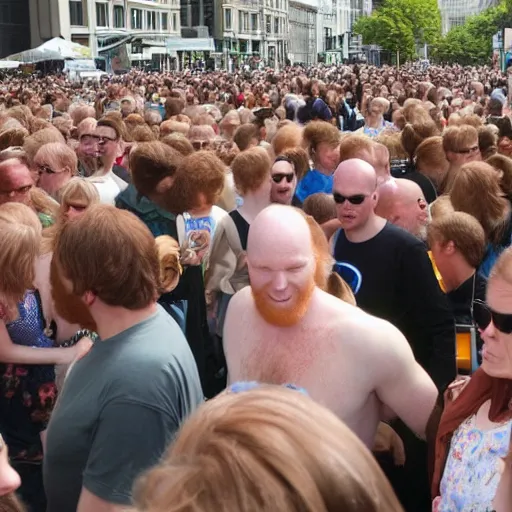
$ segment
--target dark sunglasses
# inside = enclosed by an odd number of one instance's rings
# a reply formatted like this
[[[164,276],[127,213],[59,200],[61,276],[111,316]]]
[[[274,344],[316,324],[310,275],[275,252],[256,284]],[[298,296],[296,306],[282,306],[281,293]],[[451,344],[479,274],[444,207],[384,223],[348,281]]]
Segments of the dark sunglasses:
[[[272,180],[277,184],[281,183],[281,182],[284,178],[289,183],[293,182],[294,175],[293,173],[287,174],[289,173],[277,173],[273,175],[272,176]]]
[[[363,203],[368,196],[361,194],[359,194],[351,196],[345,196],[341,194],[337,193],[333,193],[333,197],[336,204],[344,204],[344,203],[347,199],[351,204],[355,205],[359,205]]]
[[[491,321],[496,329],[505,334],[512,334],[512,314],[508,314],[498,313],[494,311],[483,301],[477,299],[472,302],[472,316],[475,323],[478,328],[483,331],[488,327]]]

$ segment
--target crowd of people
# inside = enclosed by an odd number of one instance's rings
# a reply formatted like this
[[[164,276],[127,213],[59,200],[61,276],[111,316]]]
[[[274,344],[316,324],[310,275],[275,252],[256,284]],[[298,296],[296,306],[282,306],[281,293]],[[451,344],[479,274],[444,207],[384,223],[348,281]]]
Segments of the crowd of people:
[[[431,66],[375,67],[358,64],[258,71],[155,73],[135,71],[94,82],[71,83],[63,76],[2,75],[0,87],[0,510],[20,512],[169,512],[335,512],[512,512],[512,131],[506,77],[491,67]]]

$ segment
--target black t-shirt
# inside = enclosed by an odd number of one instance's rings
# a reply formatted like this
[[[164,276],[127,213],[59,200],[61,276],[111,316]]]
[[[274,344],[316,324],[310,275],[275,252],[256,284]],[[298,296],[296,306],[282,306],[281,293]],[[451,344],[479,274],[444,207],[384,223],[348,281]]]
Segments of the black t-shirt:
[[[455,352],[455,334],[453,313],[445,295],[440,289],[424,244],[409,233],[388,222],[378,234],[366,242],[354,243],[348,241],[343,231],[338,232],[334,250],[336,262],[335,268],[351,287],[355,294],[358,306],[373,315],[387,320],[396,326],[408,340],[418,361],[429,373],[441,390],[454,379],[456,371]]]

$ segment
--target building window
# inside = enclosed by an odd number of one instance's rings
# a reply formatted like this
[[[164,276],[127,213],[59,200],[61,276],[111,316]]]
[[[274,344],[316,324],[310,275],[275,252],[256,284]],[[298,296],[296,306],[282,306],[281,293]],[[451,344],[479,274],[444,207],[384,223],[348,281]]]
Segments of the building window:
[[[115,28],[125,28],[124,7],[122,6],[116,5],[113,7],[114,27]]]
[[[177,31],[178,29],[177,18],[177,14],[175,13],[173,13],[172,18],[172,29],[173,31]]]
[[[133,8],[131,10],[131,28],[141,30],[142,28],[142,19],[143,13],[141,9],[137,9]]]
[[[147,25],[147,30],[156,30],[156,15],[155,11],[146,11]]]
[[[224,19],[225,30],[229,30],[228,31],[232,30],[232,13],[231,9],[226,9],[225,12],[225,21]]]
[[[161,14],[161,27],[162,31],[168,31],[169,27],[168,26],[168,13],[165,13],[165,12]]]
[[[248,12],[244,12],[243,15],[243,30],[246,34],[249,30],[249,14]]]
[[[238,31],[241,32],[243,31],[243,14],[240,10],[238,13]]]
[[[108,27],[109,25],[108,4],[104,3],[96,3],[96,22],[97,26],[102,27]]]
[[[253,31],[257,31],[258,29],[258,15],[254,13],[252,13],[251,16],[251,30]]]
[[[83,7],[82,0],[70,0],[69,4],[70,12],[70,24],[73,26],[84,26]]]
[[[272,32],[272,28],[271,17],[270,15],[266,15],[266,32],[267,34],[271,34]]]
[[[274,32],[275,34],[279,34],[279,19],[280,18],[276,17],[274,19]]]

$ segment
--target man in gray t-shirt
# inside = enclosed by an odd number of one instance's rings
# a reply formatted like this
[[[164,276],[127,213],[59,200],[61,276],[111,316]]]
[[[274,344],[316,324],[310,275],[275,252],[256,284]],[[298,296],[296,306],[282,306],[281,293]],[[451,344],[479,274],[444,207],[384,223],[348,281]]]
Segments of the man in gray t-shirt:
[[[203,400],[196,364],[185,337],[176,322],[156,302],[159,265],[153,238],[145,226],[131,214],[105,205],[97,205],[64,227],[54,253],[51,272],[52,287],[57,310],[69,321],[85,324],[80,319],[89,316],[87,323],[94,322],[100,338],[86,355],[71,368],[48,427],[43,470],[48,504],[47,512],[118,512],[130,506],[133,481],[144,471],[158,462],[182,422]],[[91,257],[102,251],[101,270]]]

